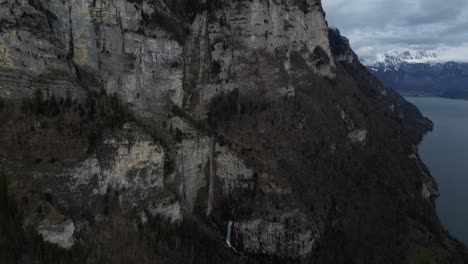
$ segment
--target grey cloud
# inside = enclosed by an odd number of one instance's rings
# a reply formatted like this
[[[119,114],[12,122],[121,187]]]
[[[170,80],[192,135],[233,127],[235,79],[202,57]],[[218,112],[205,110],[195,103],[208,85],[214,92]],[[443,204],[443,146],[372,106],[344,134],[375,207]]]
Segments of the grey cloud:
[[[338,27],[342,33],[348,37],[353,47],[358,54],[367,56],[376,54],[360,54],[359,53],[380,53],[385,52],[389,49],[437,49],[458,48],[462,46],[467,46],[468,40],[468,1],[463,0],[353,0],[322,0],[323,5],[330,25]]]
[[[453,19],[461,15],[466,8],[467,4],[466,0],[452,0],[448,1],[432,0],[426,0],[422,1],[419,1],[419,5],[418,12],[407,18],[408,24],[432,24],[442,22],[448,22],[453,21]]]

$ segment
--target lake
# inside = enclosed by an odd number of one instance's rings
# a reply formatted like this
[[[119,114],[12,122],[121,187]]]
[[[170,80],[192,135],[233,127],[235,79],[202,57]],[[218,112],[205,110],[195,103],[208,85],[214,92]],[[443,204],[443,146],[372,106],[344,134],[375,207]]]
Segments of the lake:
[[[416,105],[424,115],[432,120],[435,125],[434,131],[426,135],[419,147],[421,158],[425,163],[438,183],[439,189],[441,195],[437,202],[437,211],[444,226],[454,236],[468,244],[468,101],[429,97],[406,97],[406,99]]]

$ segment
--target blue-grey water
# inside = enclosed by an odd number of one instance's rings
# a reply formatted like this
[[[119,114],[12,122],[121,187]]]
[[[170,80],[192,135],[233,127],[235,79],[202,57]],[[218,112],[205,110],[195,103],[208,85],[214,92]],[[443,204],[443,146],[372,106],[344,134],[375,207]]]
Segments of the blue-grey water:
[[[437,202],[437,210],[440,218],[443,224],[451,234],[468,244],[468,101],[429,97],[407,97],[406,99],[416,105],[424,115],[432,120],[435,125],[434,131],[426,135],[419,147],[421,157],[438,183],[439,189],[441,195]]]

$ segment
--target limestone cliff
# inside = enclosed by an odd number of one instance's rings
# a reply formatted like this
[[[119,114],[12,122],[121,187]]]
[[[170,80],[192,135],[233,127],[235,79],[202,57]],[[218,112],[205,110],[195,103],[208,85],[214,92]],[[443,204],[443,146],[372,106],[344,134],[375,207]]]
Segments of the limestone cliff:
[[[448,235],[440,225],[434,209],[437,187],[418,155],[416,146],[422,136],[432,125],[416,108],[370,75],[338,31],[329,29],[319,0],[0,0],[0,114],[1,172],[9,177],[8,189],[19,210],[25,247],[6,259],[13,262],[44,261],[44,255],[79,263],[257,263],[417,263],[428,259],[440,263],[462,263],[467,260],[464,247]],[[55,253],[44,252],[30,236],[39,236]]]

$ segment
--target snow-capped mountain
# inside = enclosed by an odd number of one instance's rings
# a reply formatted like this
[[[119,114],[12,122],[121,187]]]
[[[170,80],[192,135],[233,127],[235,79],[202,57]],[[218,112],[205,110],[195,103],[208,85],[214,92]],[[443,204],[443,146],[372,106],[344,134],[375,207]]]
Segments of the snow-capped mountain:
[[[392,51],[384,54],[369,57],[361,58],[361,62],[375,75],[388,86],[393,88],[405,94],[418,95],[439,96],[461,98],[468,98],[468,63],[458,62],[442,61],[435,52],[425,51],[406,51],[402,52]]]
[[[397,68],[401,65],[407,63],[436,63],[438,56],[435,52],[426,51],[422,50],[408,50],[402,52],[396,51],[392,51],[382,54],[378,54],[372,57],[367,57],[361,58],[361,62],[368,67],[377,68],[383,67],[384,69]]]

